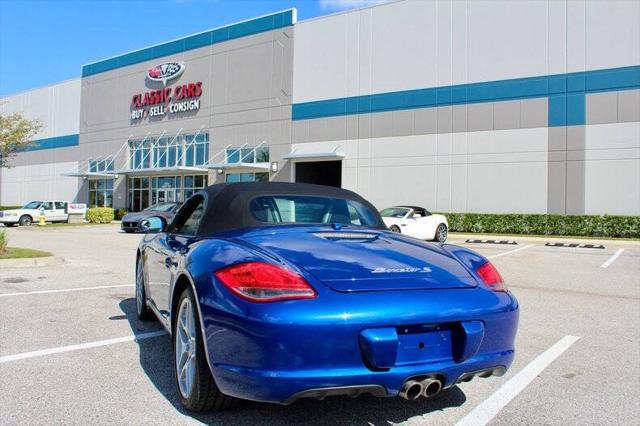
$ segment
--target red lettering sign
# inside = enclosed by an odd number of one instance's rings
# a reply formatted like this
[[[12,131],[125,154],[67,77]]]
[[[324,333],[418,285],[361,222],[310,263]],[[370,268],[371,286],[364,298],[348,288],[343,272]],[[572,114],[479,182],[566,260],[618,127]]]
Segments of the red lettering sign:
[[[175,86],[175,91],[172,87],[168,87],[161,89],[132,95],[132,106],[135,108],[139,108],[161,104],[166,104],[172,102],[172,93],[173,93],[175,100],[180,100],[200,97],[202,94],[202,82],[194,82]]]

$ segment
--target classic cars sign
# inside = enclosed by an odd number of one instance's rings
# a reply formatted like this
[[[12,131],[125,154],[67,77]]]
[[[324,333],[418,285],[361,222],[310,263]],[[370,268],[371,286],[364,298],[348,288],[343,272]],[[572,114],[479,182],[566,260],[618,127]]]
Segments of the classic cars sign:
[[[200,98],[202,94],[202,82],[190,82],[139,93],[133,95],[131,103],[131,113],[130,117],[132,121],[136,121],[146,117],[160,117],[169,114],[173,114],[199,110],[200,106]],[[168,62],[156,66],[148,70],[146,78],[152,81],[161,82],[166,86],[167,82],[176,78],[184,72],[185,66],[183,62]]]

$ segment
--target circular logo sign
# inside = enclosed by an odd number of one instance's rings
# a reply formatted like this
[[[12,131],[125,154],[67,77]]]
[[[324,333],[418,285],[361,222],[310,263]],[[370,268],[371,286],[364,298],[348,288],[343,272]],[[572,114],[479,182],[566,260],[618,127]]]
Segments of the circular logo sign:
[[[174,79],[178,77],[184,72],[185,68],[185,62],[167,62],[153,67],[148,70],[147,77],[150,81],[159,82],[163,83],[163,85],[166,85],[168,81]]]

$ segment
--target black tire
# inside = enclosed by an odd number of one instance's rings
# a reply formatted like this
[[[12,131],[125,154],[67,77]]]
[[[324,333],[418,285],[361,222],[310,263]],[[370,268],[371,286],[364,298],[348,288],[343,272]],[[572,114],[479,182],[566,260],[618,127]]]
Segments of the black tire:
[[[140,257],[137,262],[136,271],[136,311],[138,319],[142,321],[147,321],[152,319],[152,314],[147,304],[146,297],[146,290],[144,284],[143,262]]]
[[[397,233],[401,233],[401,229],[396,225],[393,225],[389,228],[392,232]]]
[[[173,364],[174,378],[179,399],[183,406],[187,409],[194,412],[219,411],[226,409],[233,405],[236,400],[235,398],[225,395],[219,390],[215,383],[207,362],[202,333],[200,326],[200,320],[195,298],[190,287],[187,287],[181,294],[176,305],[176,314],[172,316],[172,330]],[[186,396],[182,394],[178,380],[176,352],[176,340],[178,337],[178,333],[177,329],[179,318],[180,309],[185,299],[189,299],[192,308],[191,313],[194,317],[196,339],[195,340],[195,369],[194,380],[190,394]]]
[[[436,230],[434,237],[434,241],[441,243],[445,242],[448,236],[448,230],[446,225],[441,223],[442,224],[439,224]]]
[[[20,226],[29,226],[33,223],[33,219],[31,216],[27,215],[24,215],[20,217],[19,222]]]

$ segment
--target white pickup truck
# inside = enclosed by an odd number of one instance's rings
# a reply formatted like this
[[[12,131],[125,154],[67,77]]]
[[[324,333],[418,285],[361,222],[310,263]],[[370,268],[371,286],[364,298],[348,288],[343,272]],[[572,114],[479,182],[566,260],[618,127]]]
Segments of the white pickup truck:
[[[27,226],[38,221],[42,211],[47,222],[67,222],[69,213],[73,213],[82,214],[86,213],[86,205],[78,203],[68,203],[64,201],[30,201],[19,209],[0,211],[0,222],[7,226],[14,226],[18,224],[22,226]]]

